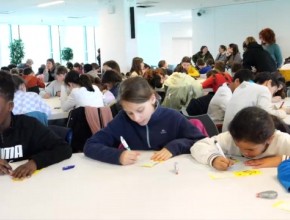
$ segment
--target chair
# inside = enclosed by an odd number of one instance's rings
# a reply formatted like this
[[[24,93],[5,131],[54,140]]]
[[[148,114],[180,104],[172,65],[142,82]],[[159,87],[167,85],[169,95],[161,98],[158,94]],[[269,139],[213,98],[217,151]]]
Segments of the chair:
[[[209,116],[208,114],[205,114],[193,116],[189,116],[185,111],[185,109],[182,109],[181,113],[188,119],[197,119],[201,121],[206,129],[207,133],[208,133],[209,137],[211,137],[219,134],[219,132],[215,124]]]
[[[88,138],[89,138],[96,132],[101,129],[105,127],[110,120],[112,120],[112,115],[104,115],[104,111],[102,110],[106,110],[111,114],[110,109],[110,107],[103,107],[99,108],[91,107],[85,106],[87,107],[79,107],[70,111],[68,121],[67,127],[71,129],[72,133],[71,142],[71,146],[73,150],[73,153],[82,152],[83,152],[83,149],[84,145]],[[94,111],[90,111],[89,115],[88,116],[87,112],[88,109],[92,110],[96,110]],[[89,117],[89,122],[88,120]]]
[[[279,69],[279,71],[283,77],[284,77],[286,82],[289,82],[290,80],[290,70],[285,70]]]
[[[46,126],[48,126],[48,118],[46,114],[42,112],[38,111],[33,111],[31,112],[25,113],[25,115],[36,118],[37,120]]]

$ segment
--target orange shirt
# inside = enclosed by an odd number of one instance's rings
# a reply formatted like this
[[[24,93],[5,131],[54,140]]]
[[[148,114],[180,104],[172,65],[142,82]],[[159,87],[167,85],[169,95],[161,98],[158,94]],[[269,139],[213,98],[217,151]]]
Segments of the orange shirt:
[[[218,73],[216,74],[215,74],[206,79],[202,84],[202,87],[205,88],[212,88],[214,93],[215,92],[216,92],[219,87],[224,83],[226,82],[228,83],[232,82],[232,76],[227,73]]]
[[[45,84],[42,82],[44,81],[42,81],[35,76],[33,75],[23,75],[23,77],[25,81],[26,88],[30,88],[35,87],[37,86],[41,88],[45,88]]]

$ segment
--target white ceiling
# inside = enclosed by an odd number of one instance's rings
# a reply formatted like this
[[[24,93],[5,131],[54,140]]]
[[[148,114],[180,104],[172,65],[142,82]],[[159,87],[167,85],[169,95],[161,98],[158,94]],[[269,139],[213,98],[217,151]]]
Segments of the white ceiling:
[[[55,0],[0,0],[0,23],[21,24],[46,24],[69,25],[97,25],[98,21],[97,16],[98,10],[114,3],[114,1],[121,1],[119,0],[67,0],[62,4],[38,9],[37,4],[44,3]],[[136,0],[137,5],[152,5],[155,7],[143,8],[136,8],[135,14],[138,20],[136,21],[174,22],[191,21],[191,10],[232,4],[241,4],[260,1],[268,1],[266,0]],[[161,16],[155,16],[149,17],[145,15],[151,13],[164,12],[170,12],[169,14]]]

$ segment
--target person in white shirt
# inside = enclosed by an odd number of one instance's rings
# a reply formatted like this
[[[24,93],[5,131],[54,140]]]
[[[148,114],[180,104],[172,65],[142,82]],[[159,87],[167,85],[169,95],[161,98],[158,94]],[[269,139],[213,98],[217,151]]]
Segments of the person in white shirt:
[[[250,70],[246,69],[242,69],[238,71],[237,71],[233,78],[233,79],[232,83],[228,84],[229,83],[225,83],[220,87],[219,87],[217,91],[211,100],[209,104],[208,111],[207,113],[215,123],[222,123],[224,119],[225,111],[228,103],[232,96],[232,94],[237,87],[244,81],[249,81],[253,80],[254,76],[252,72]]]
[[[67,74],[64,81],[68,91],[69,91],[69,96],[67,93],[66,89],[63,85],[62,87],[61,94],[61,108],[65,111],[69,111],[75,108],[88,106],[95,107],[103,107],[104,105],[103,99],[103,95],[102,93],[97,86],[93,85],[92,84],[88,76],[84,74],[81,75],[76,71],[73,70],[68,73]]]
[[[55,77],[56,79],[51,82],[46,86],[45,90],[40,92],[40,96],[43,98],[48,98],[56,96],[60,97],[61,89],[61,85],[63,84],[65,77],[65,76],[67,73],[67,68],[63,66],[59,66],[56,71],[56,75]]]
[[[289,159],[290,151],[290,134],[276,130],[273,118],[267,111],[257,107],[247,107],[238,112],[229,125],[229,132],[225,132],[211,138],[205,138],[195,143],[191,148],[191,155],[199,162],[203,164],[207,164],[218,170],[226,170],[234,164],[234,161],[229,158],[229,156],[243,156],[249,159],[249,160],[245,162],[245,165],[257,168],[272,167],[276,167],[284,160]]]
[[[276,74],[271,74],[267,72],[262,72],[257,74],[255,79],[259,84],[251,82],[244,81],[234,92],[231,99],[228,103],[226,110],[222,130],[223,132],[228,130],[228,126],[230,122],[236,114],[237,112],[246,107],[252,106],[256,106],[261,108],[265,110],[271,114],[276,116],[280,118],[285,118],[286,114],[285,110],[281,109],[276,109],[272,102],[272,98],[273,94],[277,92],[280,87],[281,82],[278,79]]]

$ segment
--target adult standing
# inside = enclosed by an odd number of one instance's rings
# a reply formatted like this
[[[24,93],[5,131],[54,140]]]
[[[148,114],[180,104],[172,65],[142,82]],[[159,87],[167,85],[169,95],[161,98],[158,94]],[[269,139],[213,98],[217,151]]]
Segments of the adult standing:
[[[280,68],[282,64],[282,56],[280,48],[278,44],[276,44],[276,39],[275,34],[273,30],[269,28],[264,28],[266,29],[261,30],[259,34],[259,37],[262,43],[264,49],[268,51],[276,63],[277,68]]]

